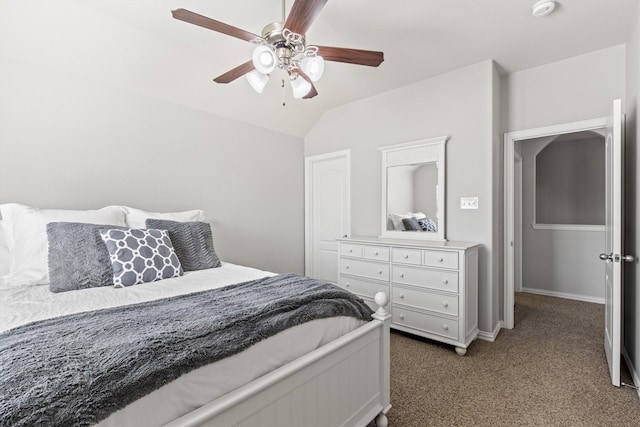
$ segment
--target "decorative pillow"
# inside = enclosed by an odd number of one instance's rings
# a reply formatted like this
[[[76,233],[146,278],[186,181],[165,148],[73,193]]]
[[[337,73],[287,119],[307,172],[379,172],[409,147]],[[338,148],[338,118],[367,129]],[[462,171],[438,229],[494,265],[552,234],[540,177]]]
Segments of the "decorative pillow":
[[[146,228],[167,230],[175,251],[184,271],[193,271],[220,267],[221,263],[214,250],[211,227],[209,223],[192,221],[188,222],[181,222],[157,219],[146,219]]]
[[[167,231],[154,229],[110,229],[100,231],[101,238],[105,243],[110,256],[113,270],[113,283],[115,287],[123,287],[175,277],[181,276],[183,272],[180,262],[177,257]]]
[[[115,229],[113,225],[60,222],[54,222],[47,225],[48,247],[48,266],[50,282],[49,287],[52,292],[61,292],[103,286],[113,286],[113,270],[108,250],[100,235],[100,230]],[[127,227],[116,227],[125,231]]]
[[[421,226],[422,230],[429,232],[437,232],[437,225],[432,219],[428,218],[425,218],[417,220],[419,225]]]
[[[14,203],[0,205],[0,212],[2,216],[10,255],[10,272],[3,277],[6,286],[17,286],[41,284],[45,284],[49,282],[47,261],[48,257],[48,246],[46,225],[51,222],[75,222],[101,224],[120,226],[125,226],[125,213],[120,207],[108,207],[97,210],[72,210],[40,209]]]
[[[129,228],[145,228],[145,220],[149,218],[169,220],[182,222],[189,221],[204,221],[205,219],[203,210],[194,210],[179,212],[169,212],[165,213],[149,212],[134,208],[125,206],[120,207],[125,211],[126,217],[126,223]]]
[[[410,218],[413,216],[409,214],[397,214],[393,213],[389,215],[389,216],[393,224],[395,230],[401,231],[406,229],[403,223],[403,219]]]
[[[412,218],[404,218],[402,221],[406,231],[423,231],[423,229],[418,222],[418,220],[414,217],[410,217]]]

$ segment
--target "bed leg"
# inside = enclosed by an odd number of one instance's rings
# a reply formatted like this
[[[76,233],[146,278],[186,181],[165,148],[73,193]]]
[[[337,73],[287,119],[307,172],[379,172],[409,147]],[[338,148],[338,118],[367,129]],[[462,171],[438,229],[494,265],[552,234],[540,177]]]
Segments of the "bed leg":
[[[375,419],[376,427],[387,427],[388,425],[388,420],[385,414],[384,413],[380,413]]]

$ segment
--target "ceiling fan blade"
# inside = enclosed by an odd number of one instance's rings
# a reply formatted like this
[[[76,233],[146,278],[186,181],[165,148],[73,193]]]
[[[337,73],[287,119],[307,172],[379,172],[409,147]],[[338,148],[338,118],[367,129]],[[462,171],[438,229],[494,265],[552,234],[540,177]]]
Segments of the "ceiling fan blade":
[[[284,27],[295,33],[304,35],[310,26],[322,9],[328,0],[296,0],[291,9]]]
[[[215,78],[214,81],[217,83],[222,83],[224,84],[229,83],[251,71],[255,68],[252,60],[250,60],[238,66]]]
[[[172,11],[173,18],[196,25],[234,37],[244,40],[249,41],[255,40],[256,38],[260,38],[260,36],[232,26],[184,9],[177,9]]]
[[[336,47],[318,46],[318,55],[322,56],[324,60],[330,61],[348,63],[376,67],[380,65],[384,60],[384,53],[382,52]]]

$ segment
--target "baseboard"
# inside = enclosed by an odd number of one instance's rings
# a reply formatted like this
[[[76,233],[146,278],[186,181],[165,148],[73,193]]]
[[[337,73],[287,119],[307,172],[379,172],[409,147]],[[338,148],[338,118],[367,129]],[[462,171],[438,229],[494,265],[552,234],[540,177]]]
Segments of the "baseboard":
[[[622,354],[633,380],[634,384],[635,385],[640,387],[640,377],[633,364],[630,357],[629,356],[625,347],[623,347],[622,350]],[[638,395],[639,399],[640,397],[640,389],[637,389],[636,391]]]
[[[498,323],[492,332],[479,331],[478,335],[478,339],[480,339],[484,341],[493,342],[494,342],[498,335],[504,324],[503,321],[499,321]]]
[[[529,288],[523,287],[522,292],[554,297],[575,300],[585,302],[600,304],[605,304],[605,298],[592,297],[581,295],[554,291],[542,290],[533,288]]]

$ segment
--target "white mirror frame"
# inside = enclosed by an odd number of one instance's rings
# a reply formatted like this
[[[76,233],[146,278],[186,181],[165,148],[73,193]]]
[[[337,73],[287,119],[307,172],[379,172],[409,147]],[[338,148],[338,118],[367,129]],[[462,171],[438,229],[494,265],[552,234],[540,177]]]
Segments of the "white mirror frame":
[[[386,238],[431,240],[446,241],[445,234],[445,206],[446,184],[446,153],[445,146],[448,136],[443,136],[434,138],[387,146],[378,148],[382,156],[382,180],[381,190],[382,194],[381,215],[381,237]],[[438,232],[407,232],[392,230],[387,230],[387,196],[388,168],[393,166],[412,165],[437,161],[438,171],[437,213]]]

